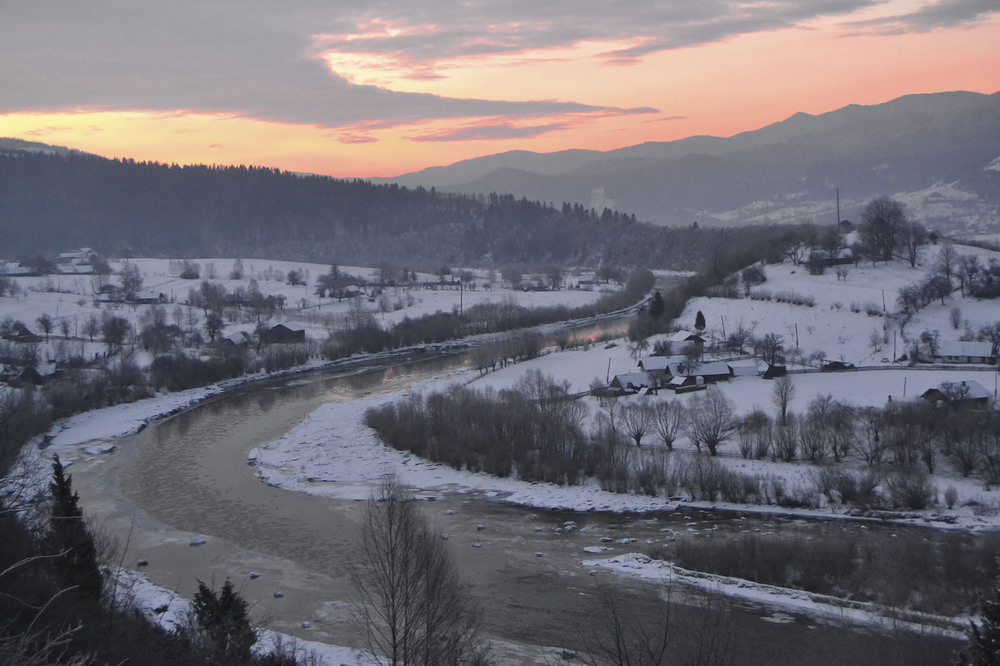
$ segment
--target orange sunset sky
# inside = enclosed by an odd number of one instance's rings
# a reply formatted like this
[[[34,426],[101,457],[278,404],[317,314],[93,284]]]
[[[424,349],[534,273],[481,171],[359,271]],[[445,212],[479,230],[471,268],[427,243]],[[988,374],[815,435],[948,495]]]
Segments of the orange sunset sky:
[[[248,1],[141,3],[114,0],[72,3],[0,1],[0,135],[64,145],[106,156],[181,163],[250,164],[345,177],[390,176],[463,159],[517,149],[544,152],[575,148],[606,150],[648,141],[667,141],[697,134],[727,136],[785,119],[796,112],[822,113],[850,104],[876,104],[907,94],[959,90],[993,93],[1000,90],[1000,0],[748,0],[672,0],[646,3],[574,0],[304,2],[286,3]]]

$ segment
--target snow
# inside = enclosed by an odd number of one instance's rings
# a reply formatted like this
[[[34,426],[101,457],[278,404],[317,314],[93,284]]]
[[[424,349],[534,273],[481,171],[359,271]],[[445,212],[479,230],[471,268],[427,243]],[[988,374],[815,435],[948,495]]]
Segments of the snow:
[[[122,604],[134,608],[154,624],[170,632],[184,630],[194,624],[192,604],[174,592],[153,584],[141,573],[125,569],[117,569],[111,578],[113,582],[112,595],[115,604]],[[304,640],[264,629],[260,633],[254,648],[260,655],[279,648],[287,652],[293,652],[301,659],[311,655],[316,657],[315,663],[346,666],[359,666],[383,663],[370,653],[360,650]]]
[[[396,473],[404,483],[425,491],[488,492],[519,505],[582,511],[636,511],[673,510],[677,504],[666,499],[604,492],[593,485],[567,487],[497,478],[455,470],[385,447],[362,422],[366,409],[419,392],[442,391],[452,384],[499,390],[513,387],[529,370],[536,369],[568,384],[570,393],[585,393],[593,382],[638,369],[624,339],[615,344],[553,353],[479,377],[475,370],[467,370],[432,380],[396,395],[383,395],[321,407],[288,435],[253,452],[253,462],[265,482],[294,491],[359,499],[385,473]],[[882,292],[890,310],[898,289],[922,278],[938,249],[931,247],[923,255],[923,269],[899,262],[873,267],[851,267],[846,283],[830,271],[819,277],[792,265],[767,266],[766,290],[793,291],[815,298],[815,307],[738,299],[702,298],[691,300],[678,323],[693,322],[697,311],[703,311],[709,323],[705,336],[721,338],[723,315],[728,329],[740,320],[759,336],[773,331],[784,335],[789,346],[794,345],[795,323],[799,323],[800,347],[809,344],[824,357],[842,359],[876,369],[834,373],[806,372],[789,374],[795,388],[791,409],[802,412],[813,398],[828,395],[857,406],[884,406],[888,400],[912,399],[943,382],[974,379],[995,393],[998,377],[995,368],[929,369],[881,361],[884,350],[872,351],[869,336],[894,320],[850,312],[850,303],[882,302]],[[996,490],[984,488],[980,480],[962,478],[942,463],[932,480],[939,491],[954,485],[961,503],[976,502],[980,508],[930,509],[909,520],[939,524],[936,513],[947,514],[951,527],[1000,529],[1000,499]],[[791,463],[741,459],[730,442],[721,448],[720,462],[743,472],[782,478],[790,488],[812,488],[816,466],[803,460]],[[773,383],[756,376],[740,376],[716,386],[732,401],[738,415],[757,409],[772,413]],[[944,329],[951,307],[957,306],[970,313],[970,325],[974,327],[996,320],[996,304],[956,296],[943,308],[927,307],[905,330],[910,336],[921,330],[920,324]],[[628,396],[620,401],[691,400],[696,394],[676,395],[663,390],[659,396]],[[732,508],[764,512],[800,513],[777,507],[741,506]],[[809,515],[844,516],[838,507],[803,512]],[[961,247],[958,252],[995,256],[981,249]],[[681,440],[677,454],[691,455],[691,446]],[[593,416],[600,409],[596,399],[585,398]],[[831,309],[834,303],[846,304],[841,310]]]
[[[321,340],[347,316],[353,306],[351,301],[317,297],[314,292],[317,278],[331,270],[329,265],[252,259],[243,259],[244,277],[238,280],[228,279],[235,260],[231,258],[208,258],[195,260],[201,267],[201,279],[190,280],[178,278],[178,263],[167,259],[135,258],[127,261],[139,268],[143,281],[142,293],[165,294],[168,323],[173,323],[174,310],[180,304],[186,304],[189,292],[198,289],[203,279],[207,279],[210,264],[215,267],[216,277],[210,281],[220,284],[230,293],[255,281],[264,296],[284,296],[286,305],[268,324],[283,323],[293,328],[304,328],[308,338]],[[10,319],[23,322],[34,333],[42,335],[36,320],[44,314],[55,322],[50,338],[42,347],[40,357],[44,359],[73,355],[88,359],[107,350],[102,341],[90,342],[83,333],[84,322],[91,314],[100,317],[103,311],[127,319],[136,331],[140,328],[140,317],[154,305],[96,304],[96,276],[52,275],[36,277],[17,276],[14,281],[19,287],[19,296],[0,296],[0,320]],[[381,312],[378,300],[361,299],[359,306],[385,328],[394,325],[406,317],[413,319],[437,312],[467,309],[477,304],[507,301],[529,308],[556,306],[580,307],[595,303],[604,293],[620,290],[621,285],[598,285],[592,291],[570,288],[551,291],[524,291],[503,288],[499,279],[495,278],[492,289],[482,288],[489,278],[487,271],[473,270],[478,289],[426,289],[419,287],[386,287],[389,311]],[[342,266],[340,272],[369,280],[377,279],[378,269]],[[257,322],[246,321],[228,322],[223,335],[253,331]],[[285,276],[292,270],[298,270],[306,279],[306,285],[293,286],[275,278]],[[110,284],[119,284],[118,274],[125,262],[112,260]],[[437,276],[417,272],[418,283],[437,280]],[[70,339],[63,339],[61,328],[63,321],[70,325]],[[197,327],[202,328],[203,316],[201,310],[193,309]],[[564,277],[568,287],[576,284],[576,277],[571,272]],[[188,312],[183,312],[180,326],[188,327]]]
[[[569,384],[571,393],[586,392],[593,382],[637,369],[625,340],[552,354],[481,376],[474,370],[460,370],[396,393],[325,405],[281,438],[251,451],[250,458],[262,481],[285,489],[346,499],[364,499],[383,474],[391,473],[422,493],[448,492],[481,493],[517,505],[577,511],[643,512],[675,509],[678,504],[667,499],[605,492],[593,485],[568,487],[498,478],[456,470],[387,448],[363,422],[365,410],[416,392],[443,390],[454,385],[501,389],[513,387],[528,370],[537,369]],[[922,370],[882,361],[892,355],[893,336],[898,336],[897,356],[905,348],[904,339],[926,329],[958,337],[947,322],[951,308],[958,306],[972,328],[998,319],[996,304],[955,297],[944,306],[927,307],[901,332],[892,317],[865,315],[868,303],[893,309],[898,289],[923,277],[937,250],[929,248],[917,270],[901,263],[875,267],[848,267],[847,281],[837,280],[834,270],[812,277],[801,266],[767,266],[767,282],[754,290],[794,292],[814,297],[815,307],[746,299],[697,298],[690,302],[677,323],[690,325],[699,309],[709,321],[705,336],[720,338],[741,323],[759,336],[775,331],[802,351],[880,369],[838,373],[810,372],[790,375],[795,388],[792,410],[803,410],[813,397],[829,394],[858,406],[883,406],[888,397],[909,399],[940,383],[973,378],[996,392],[996,369]],[[46,455],[56,452],[69,463],[76,457],[112,455],[114,447],[104,442],[136,433],[153,419],[187,408],[228,388],[230,382],[80,414],[57,423],[49,434]],[[1000,529],[997,490],[983,488],[979,480],[959,478],[944,464],[933,480],[937,487],[956,486],[961,502],[976,500],[981,508],[933,509],[905,519],[951,529]],[[43,313],[71,319],[96,311],[85,294],[90,281],[86,278],[51,278],[78,291],[71,295],[30,290],[47,278],[18,278],[29,298],[0,298],[0,318],[9,316],[31,323]],[[773,605],[872,622],[870,609],[845,608],[824,600],[715,579],[706,580],[674,568],[674,579]],[[187,602],[168,591],[153,587],[139,573],[125,572],[138,609],[169,627],[185,620]],[[810,485],[815,466],[805,462],[778,463],[737,458],[730,443],[722,448],[721,462],[747,472],[781,476],[792,485]],[[741,414],[757,408],[771,412],[772,383],[751,374],[718,385]],[[168,261],[137,260],[149,287],[179,298],[197,283],[168,276]],[[661,580],[664,566],[634,555],[582,563],[589,567],[611,568]],[[455,292],[425,292],[411,308],[385,316],[384,321],[453,307]],[[321,654],[328,663],[361,664],[364,656],[352,650],[299,641],[298,645]],[[597,298],[592,292],[558,291],[515,295],[525,305],[565,303],[567,298]],[[339,308],[328,301],[319,306],[313,303],[287,317],[308,326],[311,336],[322,330],[308,312],[337,313]],[[779,508],[741,505],[734,509],[845,518],[837,507],[797,512]],[[263,281],[261,291],[310,300],[311,289]],[[244,260],[248,276],[269,267],[286,272],[298,264]],[[628,397],[622,400],[690,400],[693,396],[662,393],[658,396]],[[498,299],[499,292],[465,292],[466,299]],[[227,272],[232,260],[213,260],[221,274]],[[997,256],[984,250],[962,247],[958,252]],[[315,276],[328,270],[325,266],[301,267]],[[872,336],[890,339],[879,349],[872,348]],[[119,311],[137,322],[139,307]],[[596,399],[585,398],[593,416],[600,408]],[[690,446],[681,441],[677,455],[691,455]],[[936,522],[935,511],[949,516],[950,524]],[[598,555],[606,547],[595,546],[586,551]],[[857,303],[861,312],[851,312],[851,303]],[[230,290],[236,282],[222,280]]]
[[[958,638],[964,637],[968,618],[955,618],[883,608],[875,604],[851,601],[825,595],[756,583],[751,581],[687,570],[662,560],[653,559],[638,553],[629,553],[609,558],[581,561],[582,566],[609,570],[620,575],[625,575],[664,585],[682,585],[754,603],[767,608],[785,610],[833,620],[868,626],[880,625],[922,633],[931,625],[939,627],[943,634]]]

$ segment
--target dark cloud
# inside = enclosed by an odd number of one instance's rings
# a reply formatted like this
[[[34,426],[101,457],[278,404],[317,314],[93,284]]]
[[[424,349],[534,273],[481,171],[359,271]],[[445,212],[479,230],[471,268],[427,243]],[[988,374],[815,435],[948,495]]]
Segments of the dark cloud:
[[[941,0],[921,7],[912,13],[879,18],[867,21],[851,22],[847,25],[856,32],[882,34],[902,34],[914,32],[925,32],[936,29],[953,27],[975,23],[993,14],[1000,13],[1000,2],[996,0]]]
[[[333,128],[354,126],[368,122],[389,126],[426,119],[555,117],[569,114],[647,112],[652,109],[620,110],[562,101],[502,101],[399,92],[354,83],[332,73],[320,57],[325,52],[378,56],[406,66],[405,76],[421,80],[443,76],[437,65],[451,58],[497,56],[578,44],[587,40],[616,40],[633,44],[604,54],[606,63],[625,64],[657,51],[723,40],[736,35],[790,26],[821,17],[844,17],[881,0],[664,0],[644,3],[616,0],[478,0],[455,5],[434,0],[306,1],[280,4],[267,0],[175,0],[159,3],[137,3],[126,0],[95,0],[87,2],[34,1],[5,3],[0,29],[0,113],[24,110],[131,109],[225,113]],[[907,26],[955,25],[997,10],[997,0],[955,0],[931,5],[908,17]]]

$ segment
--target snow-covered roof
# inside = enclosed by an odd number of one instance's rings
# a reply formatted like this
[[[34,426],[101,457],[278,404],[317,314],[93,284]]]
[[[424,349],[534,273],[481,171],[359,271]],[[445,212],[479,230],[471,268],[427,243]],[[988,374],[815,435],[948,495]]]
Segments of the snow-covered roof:
[[[752,360],[728,362],[728,366],[734,376],[756,376],[761,372],[756,360]]]
[[[987,342],[955,341],[957,342],[941,342],[938,346],[938,357],[991,357],[992,347],[991,343]]]
[[[679,343],[691,341],[698,342],[704,342],[704,338],[698,334],[686,330],[682,330],[677,332],[668,338],[668,341],[672,343]]]
[[[718,376],[731,374],[728,364],[722,361],[713,361],[695,366],[694,371],[690,374],[698,376]]]
[[[651,382],[649,375],[644,372],[634,372],[615,375],[612,383],[614,383],[623,388],[630,386],[637,387],[646,387],[650,386]]]
[[[936,392],[955,400],[988,400],[991,396],[990,392],[975,380],[964,380],[960,382],[944,382],[935,387],[924,392],[924,396],[931,393]]]
[[[683,356],[679,358],[675,356],[668,357],[662,356],[651,356],[638,361],[639,367],[646,371],[662,371],[667,370],[668,366],[684,360]]]

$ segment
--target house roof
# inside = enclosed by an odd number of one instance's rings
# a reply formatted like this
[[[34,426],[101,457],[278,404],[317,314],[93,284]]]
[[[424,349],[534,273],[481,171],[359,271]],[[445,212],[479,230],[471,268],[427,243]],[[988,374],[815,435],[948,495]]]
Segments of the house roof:
[[[290,331],[295,332],[305,332],[305,327],[298,325],[286,323],[279,323],[275,325],[269,330],[279,330],[283,328]]]
[[[686,360],[683,355],[673,355],[668,357],[664,356],[651,356],[638,361],[639,367],[646,371],[663,371]]]
[[[648,387],[651,383],[649,375],[644,372],[634,372],[615,375],[612,382],[623,388],[630,386],[639,387]]]
[[[933,388],[929,389],[922,394],[922,398],[937,393],[943,396],[958,400],[988,400],[991,396],[988,390],[974,380],[965,380],[960,382],[944,382]]]
[[[729,362],[728,365],[734,376],[757,376],[761,372],[756,360],[752,360]]]
[[[937,356],[942,357],[946,356],[959,357],[988,357],[992,356],[992,347],[991,343],[987,342],[955,341],[957,342],[941,342],[938,346],[938,351]]]
[[[704,337],[686,330],[681,330],[666,339],[671,343],[688,342],[704,342]]]
[[[704,363],[696,366],[691,374],[697,376],[714,376],[731,375],[729,365],[722,361],[713,361],[715,362]]]

